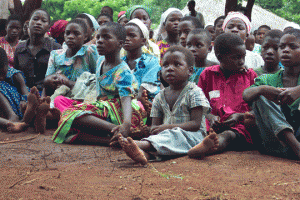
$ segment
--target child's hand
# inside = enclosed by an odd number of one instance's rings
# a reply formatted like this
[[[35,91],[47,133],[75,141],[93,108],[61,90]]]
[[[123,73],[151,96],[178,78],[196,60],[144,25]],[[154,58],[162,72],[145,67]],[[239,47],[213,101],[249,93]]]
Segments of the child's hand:
[[[281,92],[278,96],[277,100],[279,104],[286,104],[290,105],[291,104],[300,97],[300,87],[294,87],[290,88],[283,88],[281,91]]]
[[[235,113],[231,115],[224,121],[223,120],[223,124],[229,127],[232,127],[240,121],[243,120],[244,114],[242,113]]]
[[[209,122],[211,128],[216,127],[214,126],[219,126],[220,124],[220,117],[219,116],[215,116],[215,115],[210,114],[206,116],[206,117]]]
[[[155,126],[150,129],[150,135],[155,135],[167,129],[169,129],[171,128],[167,126],[169,125],[158,125],[160,126]]]
[[[117,126],[113,128],[111,132],[114,134],[110,141],[112,145],[113,144],[116,143],[118,141],[118,137],[116,136],[120,133],[124,138],[125,136],[125,138],[129,136],[130,130],[130,126],[132,125],[124,123],[122,124]]]
[[[277,104],[281,104],[281,103],[278,98],[279,94],[281,93],[286,89],[277,88],[270,86],[265,85],[264,87],[263,85],[262,91],[262,95],[267,99],[276,103]]]

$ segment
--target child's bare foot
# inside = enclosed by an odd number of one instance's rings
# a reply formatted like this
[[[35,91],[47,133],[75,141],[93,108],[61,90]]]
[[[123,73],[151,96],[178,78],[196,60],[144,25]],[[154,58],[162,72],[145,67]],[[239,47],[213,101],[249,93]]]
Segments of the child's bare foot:
[[[23,121],[24,122],[27,124],[28,124],[32,121],[36,114],[36,110],[39,104],[39,99],[38,99],[36,94],[38,91],[36,87],[32,87],[30,92],[27,97],[27,102],[28,100],[27,107],[24,114]]]
[[[254,114],[250,112],[246,112],[244,115],[244,124],[247,129],[250,128],[254,128],[256,125],[255,115]]]
[[[147,163],[147,159],[144,154],[143,152],[137,145],[133,140],[131,137],[125,138],[120,134],[118,136],[118,141],[124,151],[130,158],[138,163],[143,164],[141,165],[146,165]]]
[[[50,109],[50,105],[46,99],[45,99],[43,103],[37,108],[37,112],[36,117],[34,124],[36,132],[43,133],[45,132],[46,128],[46,116]]]
[[[28,128],[29,125],[23,122],[10,122],[8,123],[7,124],[7,131],[11,133],[18,133],[24,131]]]
[[[197,157],[202,158],[206,155],[214,152],[218,149],[219,143],[219,141],[216,133],[211,129],[210,128],[209,135],[205,137],[203,141],[189,150],[188,155],[190,157]]]

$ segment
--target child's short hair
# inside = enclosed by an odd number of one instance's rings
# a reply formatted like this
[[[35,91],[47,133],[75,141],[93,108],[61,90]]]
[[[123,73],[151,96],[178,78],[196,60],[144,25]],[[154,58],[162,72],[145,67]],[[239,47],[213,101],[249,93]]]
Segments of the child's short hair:
[[[219,16],[214,22],[214,27],[216,27],[216,25],[218,22],[219,21],[223,19],[223,20],[227,17],[225,16]]]
[[[289,34],[294,36],[298,39],[300,39],[300,29],[293,29],[289,30],[285,32],[284,33],[283,35]]]
[[[93,23],[90,17],[87,15],[83,13],[79,14],[76,16],[76,19],[79,19],[77,18],[82,19],[86,19],[87,20],[90,27],[93,28],[93,26],[94,28]]]
[[[126,39],[126,30],[121,24],[114,22],[109,22],[105,23],[102,27],[105,27],[106,26],[113,30],[113,32],[117,37],[118,39],[123,41],[124,43]]]
[[[183,17],[181,20],[181,22],[184,21],[188,21],[192,22],[196,29],[197,28],[204,28],[204,24],[202,24],[200,20],[198,18],[191,16],[185,16],[187,17]]]
[[[256,30],[259,30],[263,28],[270,30],[272,29],[267,25],[262,25]]]
[[[97,20],[102,16],[108,17],[107,18],[111,21],[109,22],[113,22],[113,20],[112,16],[106,13],[101,13],[103,14],[99,14],[97,18]]]
[[[195,64],[195,60],[194,56],[191,51],[181,46],[177,45],[170,47],[165,53],[164,55],[166,55],[168,52],[173,53],[177,51],[183,53],[185,57],[185,60],[188,65],[188,67],[193,67]]]
[[[283,35],[283,32],[281,30],[276,29],[272,30],[271,30],[267,32],[266,33],[264,36],[263,43],[267,37],[269,37],[273,39],[278,38],[280,39]]]
[[[74,19],[69,22],[68,23],[66,27],[70,24],[77,24],[82,27],[82,28],[84,32],[85,35],[87,32],[87,26],[85,22],[86,21],[84,21],[80,18],[76,18]]]
[[[244,41],[238,36],[232,33],[224,33],[220,35],[219,35],[214,42],[214,48],[216,57],[219,58],[220,55],[226,55],[230,53],[231,53],[231,49],[234,47],[242,45],[245,45]]]
[[[8,60],[7,55],[4,49],[0,47],[0,69],[3,69],[4,67],[8,67]]]
[[[107,6],[103,6],[101,10],[101,11],[105,8],[109,9],[112,15],[113,15],[113,9],[111,7]]]
[[[20,16],[15,14],[13,14],[9,16],[6,22],[6,27],[8,25],[10,21],[14,21],[15,20],[20,22],[22,26],[22,21]]]
[[[31,14],[29,18],[29,20],[30,20],[34,13],[38,11],[42,11],[46,13],[47,15],[48,23],[49,25],[51,21],[50,16],[50,15],[47,10],[46,10],[42,8],[37,8],[39,9],[34,10]]]
[[[200,34],[204,36],[205,38],[205,40],[210,47],[211,45],[211,43],[212,39],[210,33],[206,30],[202,28],[198,28],[193,30],[188,34],[193,34],[195,35]]]

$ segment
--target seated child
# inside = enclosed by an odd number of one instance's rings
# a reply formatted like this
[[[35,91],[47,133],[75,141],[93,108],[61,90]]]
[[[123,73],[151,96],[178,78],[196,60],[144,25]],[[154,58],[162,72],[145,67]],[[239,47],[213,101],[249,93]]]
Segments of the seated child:
[[[28,125],[22,121],[23,117],[23,114],[20,109],[20,105],[22,101],[26,101],[28,93],[28,90],[25,83],[24,77],[21,71],[15,69],[8,66],[8,60],[7,55],[4,49],[0,48],[0,128],[6,129],[10,132],[22,132]]]
[[[189,16],[187,16],[182,18],[178,26],[179,36],[181,46],[186,47],[187,41],[187,37],[189,33],[193,30],[197,28],[204,28],[199,19],[195,17]]]
[[[265,74],[255,79],[255,84],[244,91],[243,97],[246,102],[250,103],[255,114],[256,123],[259,130],[252,135],[258,136],[261,152],[277,156],[291,158],[300,159],[300,128],[299,123],[300,113],[299,109],[300,99],[300,84],[299,80],[300,66],[300,30],[294,29],[284,33],[280,40],[278,52],[280,60],[284,66],[284,70],[280,70],[273,74]],[[254,116],[249,115],[249,118],[254,118]]]
[[[251,69],[247,69],[245,66],[245,58],[246,50],[244,42],[239,36],[231,33],[224,33],[216,38],[215,43],[215,53],[221,65],[218,65],[206,68],[200,75],[198,86],[202,89],[204,93],[209,100],[212,110],[211,114],[206,115],[209,125],[214,131],[218,133],[217,137],[219,142],[218,149],[204,148],[205,144],[201,143],[193,148],[188,153],[190,157],[201,157],[213,153],[219,152],[230,149],[233,150],[240,150],[243,148],[251,147],[252,141],[251,135],[246,129],[243,123],[244,119],[244,113],[250,111],[248,104],[243,100],[242,95],[244,90],[253,84],[257,74]]]
[[[194,62],[194,58],[191,52],[185,48],[180,46],[173,46],[168,49],[163,58],[162,67],[162,75],[170,86],[159,92],[154,99],[151,114],[152,119],[151,136],[144,138],[140,141],[135,141],[130,137],[126,137],[119,134],[118,136],[118,140],[122,148],[129,157],[140,164],[145,165],[151,157],[151,153],[158,155],[182,155],[187,154],[188,150],[203,140],[206,134],[205,127],[204,115],[209,112],[210,108],[209,104],[201,89],[193,83],[188,81],[189,77],[192,73]],[[213,138],[216,138],[215,133]]]
[[[282,38],[283,32],[279,30],[271,30],[266,33],[262,43],[261,46],[261,57],[262,55],[264,61],[264,65],[259,68],[253,70],[257,73],[258,77],[259,76],[263,74],[273,74],[282,69],[279,65],[279,62],[278,49],[281,36]]]
[[[142,95],[143,91],[146,90],[149,96],[148,100],[152,101],[154,97],[160,90],[160,81],[158,76],[161,68],[159,63],[158,58],[150,54],[143,53],[142,48],[148,40],[149,36],[149,32],[147,28],[141,20],[135,18],[131,20],[125,25],[126,33],[126,40],[124,48],[127,52],[127,54],[123,59],[129,66],[138,82],[139,93],[137,99],[141,101],[143,100]]]
[[[201,29],[194,29],[188,34],[187,41],[187,47],[193,54],[195,58],[195,64],[193,72],[193,74],[189,79],[189,81],[191,81],[198,85],[200,75],[205,68],[217,64],[216,62],[213,62],[206,59],[209,52],[211,52],[212,47],[211,44],[211,39],[210,35],[207,30]]]
[[[105,142],[113,136],[119,133],[126,137],[131,134],[130,128],[139,128],[143,123],[146,115],[140,104],[134,98],[135,91],[137,90],[137,83],[133,74],[128,66],[124,61],[120,59],[120,51],[126,39],[126,30],[122,25],[112,22],[108,22],[101,26],[96,37],[97,39],[97,47],[98,53],[105,56],[99,58],[97,64],[96,73],[98,101],[88,104],[85,103],[74,105],[65,110],[60,120],[58,129],[54,132],[53,139],[55,143],[73,143],[77,137],[77,141],[98,142]]]

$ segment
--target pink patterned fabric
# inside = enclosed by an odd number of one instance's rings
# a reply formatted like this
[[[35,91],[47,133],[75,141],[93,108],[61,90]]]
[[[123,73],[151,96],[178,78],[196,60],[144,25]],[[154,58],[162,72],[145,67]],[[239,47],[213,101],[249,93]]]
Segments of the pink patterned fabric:
[[[14,53],[18,44],[16,46],[12,47],[5,39],[5,37],[0,37],[0,47],[4,49],[6,52],[8,59],[9,68],[10,67],[14,67]],[[19,44],[19,41],[18,42]]]
[[[73,105],[74,101],[76,104],[79,103],[77,104],[81,103],[81,102],[74,100],[68,98],[63,96],[57,96],[54,100],[54,104],[55,108],[58,108],[61,112],[62,113],[68,108]]]

